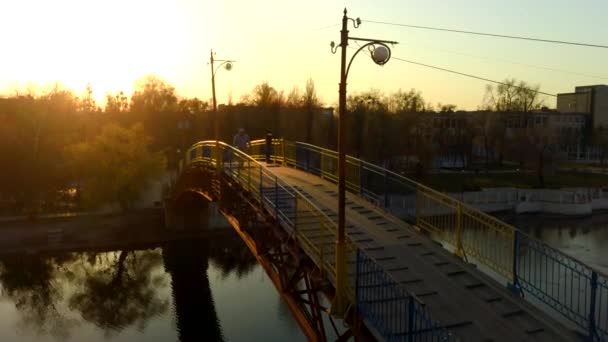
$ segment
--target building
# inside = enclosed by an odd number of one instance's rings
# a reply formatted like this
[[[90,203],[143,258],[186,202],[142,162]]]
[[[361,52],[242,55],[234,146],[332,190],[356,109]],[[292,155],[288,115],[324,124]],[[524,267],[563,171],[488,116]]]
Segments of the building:
[[[608,128],[608,85],[593,85],[589,86],[581,86],[575,87],[575,93],[570,93],[558,94],[557,101],[557,111],[564,113],[587,113],[591,114],[591,123],[593,128],[603,127]]]

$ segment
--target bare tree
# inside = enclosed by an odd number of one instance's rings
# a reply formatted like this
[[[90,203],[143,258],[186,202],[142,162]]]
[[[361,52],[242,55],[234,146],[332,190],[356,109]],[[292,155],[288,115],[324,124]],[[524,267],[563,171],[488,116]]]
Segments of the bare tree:
[[[507,79],[497,86],[487,85],[485,94],[482,105],[484,109],[502,112],[529,112],[535,109],[540,109],[544,103],[539,97],[538,91],[540,87],[539,85],[530,85],[523,81],[518,82],[514,79]]]

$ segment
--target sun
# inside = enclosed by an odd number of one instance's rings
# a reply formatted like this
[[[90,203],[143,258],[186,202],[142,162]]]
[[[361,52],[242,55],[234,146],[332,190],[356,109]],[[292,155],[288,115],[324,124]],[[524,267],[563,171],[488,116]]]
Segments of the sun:
[[[3,12],[11,14],[0,25],[0,31],[13,33],[6,36],[3,44],[11,53],[3,55],[0,68],[5,79],[12,80],[10,85],[4,84],[4,88],[12,85],[32,83],[42,86],[56,82],[79,93],[90,83],[97,98],[103,97],[105,93],[119,91],[130,92],[134,81],[144,75],[152,73],[171,78],[179,64],[179,46],[184,35],[180,19],[180,10],[173,2],[108,0],[104,1],[75,1],[71,0],[43,1],[26,0],[7,3],[8,9],[4,8]]]

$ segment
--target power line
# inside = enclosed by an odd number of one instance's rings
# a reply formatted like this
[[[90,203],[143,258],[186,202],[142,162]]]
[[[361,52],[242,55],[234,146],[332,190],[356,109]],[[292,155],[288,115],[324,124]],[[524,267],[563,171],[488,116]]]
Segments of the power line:
[[[553,97],[557,97],[557,95],[543,92],[529,88],[519,86],[512,84],[508,84],[504,82],[497,81],[482,77],[456,71],[439,67],[434,66],[418,62],[412,61],[397,57],[393,56],[390,58],[405,62],[438,70],[455,74],[484,81],[516,88],[525,90],[544,95]],[[371,53],[368,51],[364,51],[364,53],[371,56]],[[356,49],[358,48],[352,47],[348,47],[352,49]]]
[[[557,95],[544,92],[528,88],[493,80],[486,78],[456,71],[439,67],[434,66],[418,62],[412,61],[397,57],[393,57],[390,58],[405,62],[438,70],[455,74],[484,81],[489,82],[496,84],[503,85],[534,92],[540,94],[553,97],[557,97]]]
[[[471,54],[464,53],[456,51],[449,50],[422,46],[423,48],[464,56],[474,58],[486,60],[495,60],[501,62],[506,63],[544,70],[569,74],[581,76],[598,79],[608,80],[608,76],[598,75],[593,75],[579,72],[560,69],[519,62],[495,57],[480,56]]]
[[[469,31],[425,26],[405,24],[387,22],[381,21],[365,20],[365,22],[376,24],[380,24],[420,29],[439,31],[459,33],[493,37],[534,41],[549,43],[571,45],[588,47],[608,49],[608,45],[592,44],[587,43],[571,42],[567,41],[553,40],[529,37],[517,36],[498,34]]]
[[[337,23],[335,24],[326,26],[318,28],[311,30],[312,32],[317,31],[318,31],[330,28],[336,27],[340,25],[341,24]]]

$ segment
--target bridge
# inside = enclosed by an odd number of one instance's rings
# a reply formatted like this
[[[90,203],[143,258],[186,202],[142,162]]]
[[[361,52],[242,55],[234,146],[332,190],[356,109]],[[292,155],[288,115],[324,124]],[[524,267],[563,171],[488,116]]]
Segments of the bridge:
[[[345,251],[337,250],[337,153],[314,145],[275,139],[272,145],[271,164],[264,163],[265,147],[263,140],[252,141],[247,154],[223,142],[205,141],[194,144],[186,153],[179,166],[179,175],[167,205],[168,213],[196,207],[193,203],[215,202],[267,272],[309,340],[327,340],[330,335],[342,341],[354,337],[359,340],[419,341],[608,341],[608,276],[511,226],[437,191],[383,168],[352,157],[347,157],[346,176],[346,221],[347,237]],[[336,328],[336,319],[348,326],[346,330]]]

